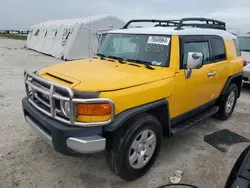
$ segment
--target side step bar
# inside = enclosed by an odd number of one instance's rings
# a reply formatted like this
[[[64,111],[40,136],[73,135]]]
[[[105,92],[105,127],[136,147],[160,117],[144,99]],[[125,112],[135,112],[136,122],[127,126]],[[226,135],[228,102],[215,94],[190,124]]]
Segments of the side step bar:
[[[176,126],[171,129],[171,133],[172,135],[180,132],[184,130],[201,121],[204,119],[209,117],[213,115],[218,112],[219,108],[218,106],[214,106],[207,109],[207,110],[190,118],[189,119],[178,124]]]

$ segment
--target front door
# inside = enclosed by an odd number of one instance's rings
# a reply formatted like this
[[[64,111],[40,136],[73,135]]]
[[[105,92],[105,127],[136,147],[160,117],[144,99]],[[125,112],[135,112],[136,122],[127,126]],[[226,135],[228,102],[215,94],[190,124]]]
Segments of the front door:
[[[180,64],[179,71],[176,72],[176,86],[174,104],[174,112],[172,117],[177,117],[197,108],[211,101],[215,98],[212,82],[211,83],[213,71],[214,65],[210,63],[211,61],[211,57],[210,36],[181,36],[180,39],[181,50],[180,51]],[[186,68],[187,62],[188,52],[199,52],[203,53],[204,57],[204,65],[199,69],[193,69],[189,77],[187,76],[187,72]]]

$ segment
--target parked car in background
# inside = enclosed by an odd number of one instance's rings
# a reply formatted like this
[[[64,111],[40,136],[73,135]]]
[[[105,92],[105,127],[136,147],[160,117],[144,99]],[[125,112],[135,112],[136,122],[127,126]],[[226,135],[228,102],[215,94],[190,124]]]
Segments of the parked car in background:
[[[0,34],[6,34],[9,33],[5,30],[0,30]]]
[[[9,34],[19,34],[20,32],[16,30],[11,30],[10,29]]]
[[[28,31],[26,30],[20,30],[20,34],[27,35],[28,33]]]
[[[243,35],[237,36],[238,38],[240,49],[242,56],[242,57],[244,60],[243,78],[243,82],[246,83],[250,84],[250,34],[246,34],[248,35]]]

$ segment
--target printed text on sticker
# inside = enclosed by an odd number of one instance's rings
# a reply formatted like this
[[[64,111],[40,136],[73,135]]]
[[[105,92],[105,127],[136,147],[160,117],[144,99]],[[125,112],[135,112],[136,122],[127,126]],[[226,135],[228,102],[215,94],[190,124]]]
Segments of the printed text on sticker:
[[[167,37],[155,36],[149,36],[147,43],[152,44],[167,45],[169,45],[170,40],[171,39]]]

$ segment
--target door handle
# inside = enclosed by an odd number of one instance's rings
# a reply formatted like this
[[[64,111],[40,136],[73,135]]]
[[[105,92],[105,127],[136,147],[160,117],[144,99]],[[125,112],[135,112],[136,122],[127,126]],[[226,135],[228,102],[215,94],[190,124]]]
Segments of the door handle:
[[[216,71],[208,73],[208,77],[212,77],[216,75]]]

